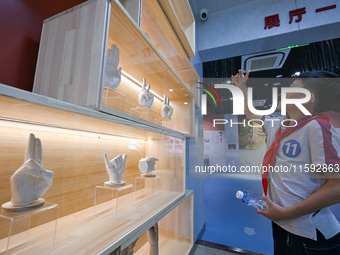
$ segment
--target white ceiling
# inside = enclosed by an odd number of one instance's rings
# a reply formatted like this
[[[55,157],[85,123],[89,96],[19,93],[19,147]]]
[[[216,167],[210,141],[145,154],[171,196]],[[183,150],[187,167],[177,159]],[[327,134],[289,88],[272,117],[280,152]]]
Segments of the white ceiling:
[[[233,7],[245,4],[250,2],[257,1],[255,0],[192,0],[196,3],[197,11],[199,11],[202,9],[207,9],[209,14],[210,14],[227,9],[233,8]]]

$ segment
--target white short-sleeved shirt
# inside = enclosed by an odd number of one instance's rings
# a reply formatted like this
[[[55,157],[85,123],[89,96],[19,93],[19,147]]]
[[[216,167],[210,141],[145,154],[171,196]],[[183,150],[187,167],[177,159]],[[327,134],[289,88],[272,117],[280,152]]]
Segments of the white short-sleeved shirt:
[[[300,202],[308,197],[325,184],[326,180],[320,165],[326,166],[324,171],[329,171],[329,167],[340,167],[340,138],[334,127],[329,122],[318,119],[314,119],[308,123],[282,139],[276,152],[274,163],[275,170],[269,172],[268,179],[268,195],[271,200],[284,207],[292,206]],[[314,212],[294,219],[282,220],[275,222],[281,227],[291,233],[304,237],[316,240],[316,228],[328,239],[340,232],[340,224],[332,213],[328,208],[324,208],[313,217]],[[266,116],[263,118],[264,124],[264,130],[267,136],[267,151],[276,138],[276,133],[286,116]],[[298,121],[298,125],[304,123],[317,115],[315,113],[311,116],[307,116]]]

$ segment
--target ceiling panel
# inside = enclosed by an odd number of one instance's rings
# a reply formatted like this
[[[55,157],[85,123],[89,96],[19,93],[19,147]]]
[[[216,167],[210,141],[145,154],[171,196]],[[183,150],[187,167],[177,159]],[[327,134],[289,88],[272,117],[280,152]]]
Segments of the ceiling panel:
[[[252,2],[257,0],[194,0],[196,3],[197,8],[198,12],[202,9],[207,9],[209,13],[210,14],[227,9],[233,8],[234,7]]]
[[[195,0],[198,12],[202,9],[207,9],[209,14],[213,13],[218,11],[218,7],[217,2],[219,0]]]
[[[218,11],[232,8],[240,5],[247,4],[247,3],[255,1],[256,0],[217,0],[218,10]],[[208,2],[207,0],[206,2]]]

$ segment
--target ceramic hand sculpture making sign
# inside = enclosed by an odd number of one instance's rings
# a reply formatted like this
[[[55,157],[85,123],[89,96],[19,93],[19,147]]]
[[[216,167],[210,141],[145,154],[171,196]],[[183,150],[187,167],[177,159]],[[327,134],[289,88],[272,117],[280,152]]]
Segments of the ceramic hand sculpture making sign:
[[[11,201],[4,204],[2,206],[3,209],[13,211],[21,211],[33,209],[40,206],[44,204],[45,200],[43,198],[39,198],[48,190],[52,183],[54,174],[53,171],[45,170],[43,166],[42,150],[42,146],[41,142],[39,138],[35,138],[34,134],[30,134],[28,145],[26,150],[25,161],[21,167],[11,176],[10,180],[10,184],[12,195]]]
[[[121,80],[121,67],[118,67],[119,63],[119,55],[120,53],[118,48],[114,43],[109,50],[107,52],[105,68],[104,77],[105,85],[115,90],[117,89],[120,84]]]
[[[144,77],[143,82],[142,89],[140,93],[139,92],[138,101],[141,106],[142,106],[150,108],[153,103],[154,99],[154,95],[150,93],[150,83],[147,87],[146,84],[146,80]]]
[[[139,169],[142,174],[142,176],[147,177],[155,177],[156,175],[150,173],[156,170],[155,168],[155,164],[158,159],[154,157],[146,157],[148,158],[143,158],[139,161],[138,165]]]
[[[169,99],[170,101],[169,97],[166,96],[168,95],[164,95],[164,99],[161,110],[161,114],[162,118],[165,118],[170,120],[173,113],[173,109],[169,104]]]
[[[109,161],[108,157],[106,153],[104,153],[104,157],[105,161],[106,169],[108,173],[109,177],[109,181],[105,182],[104,185],[107,186],[111,186],[115,187],[124,186],[125,182],[121,180],[125,167],[127,156],[127,154],[122,155],[124,156],[119,155],[111,160]]]

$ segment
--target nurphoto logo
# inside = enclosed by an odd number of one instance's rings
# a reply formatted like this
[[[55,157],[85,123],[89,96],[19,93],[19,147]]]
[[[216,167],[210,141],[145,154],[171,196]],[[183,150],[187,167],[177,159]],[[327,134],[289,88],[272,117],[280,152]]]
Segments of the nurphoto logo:
[[[226,89],[230,91],[232,95],[233,109],[232,115],[244,115],[245,113],[244,109],[245,99],[244,95],[241,89],[233,85],[227,84],[215,84],[214,88],[208,84],[199,83],[213,91],[213,95],[208,89],[197,87],[207,93],[201,95],[201,111],[202,115],[207,115],[207,95],[211,97],[214,102],[215,106],[217,106],[216,100],[214,96],[215,95],[219,101],[222,107],[222,101],[219,95],[215,89],[221,89]],[[287,115],[286,109],[288,104],[292,104],[299,108],[301,112],[305,115],[311,115],[311,113],[302,105],[307,102],[311,99],[311,95],[310,91],[304,88],[292,87],[282,87],[281,90],[281,115]],[[260,116],[273,114],[277,108],[278,102],[278,88],[272,88],[272,104],[270,109],[260,110],[256,109],[253,104],[253,88],[249,87],[247,90],[247,106],[250,112],[254,114]],[[223,119],[213,119],[213,126],[220,124],[224,125],[228,123],[233,124],[243,124],[245,127],[245,120],[242,122],[234,122]],[[299,93],[305,96],[304,97],[291,99],[287,98],[287,93]],[[256,119],[248,120],[248,125],[252,126],[253,121],[262,122],[261,127],[264,123],[264,121]],[[280,125],[287,127],[291,127],[283,123]],[[288,120],[295,122],[295,127],[297,123],[295,120],[290,119]],[[288,121],[287,118],[284,122]]]

